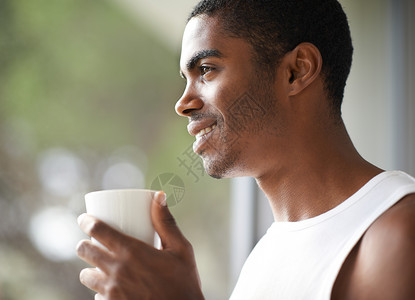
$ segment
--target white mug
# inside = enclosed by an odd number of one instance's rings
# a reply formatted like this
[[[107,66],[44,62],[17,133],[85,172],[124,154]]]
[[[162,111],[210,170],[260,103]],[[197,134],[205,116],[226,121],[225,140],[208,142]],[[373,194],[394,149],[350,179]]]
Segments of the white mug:
[[[103,221],[114,228],[128,235],[138,239],[150,245],[154,246],[158,243],[155,237],[155,231],[151,221],[150,209],[152,199],[156,191],[140,189],[121,189],[117,190],[105,190],[88,193],[85,196],[86,209],[87,213]],[[92,241],[100,245],[94,238]]]

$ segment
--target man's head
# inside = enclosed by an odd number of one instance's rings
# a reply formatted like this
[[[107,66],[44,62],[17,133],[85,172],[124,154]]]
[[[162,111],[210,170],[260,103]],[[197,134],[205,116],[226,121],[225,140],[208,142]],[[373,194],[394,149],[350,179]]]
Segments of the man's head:
[[[255,52],[255,60],[270,76],[274,76],[275,68],[283,56],[302,42],[308,42],[316,46],[319,50],[323,59],[322,71],[325,81],[325,89],[328,97],[333,103],[333,110],[336,116],[340,116],[344,89],[351,65],[353,50],[348,22],[340,4],[335,0],[202,0],[193,10],[188,20],[201,15],[219,18],[225,32],[234,37],[243,38],[251,44]]]
[[[269,141],[270,136],[274,137],[278,136],[281,126],[283,115],[277,112],[278,103],[272,81],[259,70],[254,62],[252,46],[245,40],[241,38],[235,38],[223,33],[220,20],[216,18],[203,15],[190,19],[183,34],[182,50],[180,61],[180,70],[182,75],[186,80],[186,87],[182,96],[176,104],[176,113],[189,119],[188,132],[197,138],[192,149],[203,158],[205,168],[208,174],[216,178],[254,175],[254,171],[261,162],[253,161],[259,158],[258,154],[265,149],[264,142]],[[287,87],[287,83],[280,86]]]
[[[194,151],[202,157],[207,173],[214,177],[252,176],[257,178],[273,170],[283,170],[309,152],[310,145],[322,145],[321,140],[331,129],[336,130],[340,119],[340,108],[345,82],[350,68],[352,49],[347,22],[339,4],[333,1],[323,1],[325,5],[310,7],[316,0],[303,0],[295,2],[299,7],[287,0],[261,1],[255,0],[235,1],[203,0],[193,11],[184,32],[180,62],[181,73],[186,80],[186,89],[176,105],[176,113],[189,119],[188,132],[195,136]],[[339,29],[334,30],[327,20],[338,19],[338,14],[343,17],[342,35]],[[326,20],[311,31],[315,21],[320,18]],[[336,14],[325,17],[325,12],[330,11],[331,3]],[[347,46],[342,47],[342,36],[346,36]],[[337,39],[337,46],[329,44]],[[312,13],[307,13],[306,8],[311,9]]]

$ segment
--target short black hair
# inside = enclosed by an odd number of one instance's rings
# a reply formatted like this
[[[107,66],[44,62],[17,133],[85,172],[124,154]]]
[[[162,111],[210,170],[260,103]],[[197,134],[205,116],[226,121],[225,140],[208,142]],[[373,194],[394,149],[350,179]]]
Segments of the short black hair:
[[[251,44],[255,52],[256,60],[273,73],[281,58],[299,44],[303,42],[313,43],[320,51],[323,61],[322,72],[325,78],[325,88],[327,95],[332,101],[335,114],[340,115],[346,81],[350,71],[352,61],[353,47],[347,18],[339,2],[335,0],[202,0],[195,6],[188,19],[201,15],[205,15],[213,17],[219,17],[225,31],[236,37],[243,38]]]

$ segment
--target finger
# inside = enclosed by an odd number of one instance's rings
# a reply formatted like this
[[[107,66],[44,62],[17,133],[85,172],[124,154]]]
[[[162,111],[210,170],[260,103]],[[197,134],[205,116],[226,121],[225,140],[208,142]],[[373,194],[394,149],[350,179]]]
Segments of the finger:
[[[188,242],[179,229],[174,218],[167,207],[166,196],[165,192],[158,192],[154,195],[151,207],[151,214],[153,225],[161,240],[162,245],[163,249],[174,249],[178,250],[188,243]]]
[[[90,265],[95,266],[102,270],[104,273],[108,273],[109,269],[113,262],[112,255],[107,251],[101,247],[93,244],[90,240],[83,240],[78,243],[76,250],[79,257]]]
[[[78,223],[81,229],[88,235],[95,238],[97,240],[108,249],[115,252],[121,249],[123,244],[125,244],[129,237],[117,230],[112,227],[99,219],[87,214],[83,214],[78,217]]]
[[[81,283],[90,289],[93,290],[98,293],[103,293],[105,289],[105,287],[106,275],[102,272],[99,270],[95,268],[89,268],[81,270],[79,278]]]

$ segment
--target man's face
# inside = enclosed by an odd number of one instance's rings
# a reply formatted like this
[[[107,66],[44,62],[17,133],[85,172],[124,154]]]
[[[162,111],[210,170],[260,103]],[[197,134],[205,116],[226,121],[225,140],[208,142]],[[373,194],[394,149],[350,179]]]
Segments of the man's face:
[[[260,161],[265,159],[260,157],[267,144],[267,139],[266,135],[270,133],[269,127],[275,127],[276,109],[275,98],[272,86],[268,79],[253,61],[253,51],[251,45],[243,39],[228,37],[220,27],[220,22],[215,18],[203,16],[191,19],[187,25],[184,33],[180,63],[181,73],[187,82],[186,89],[176,105],[176,110],[178,114],[189,118],[188,132],[197,138],[193,145],[193,150],[202,157],[206,171],[210,175],[217,178],[239,176],[255,176],[255,169]]]

